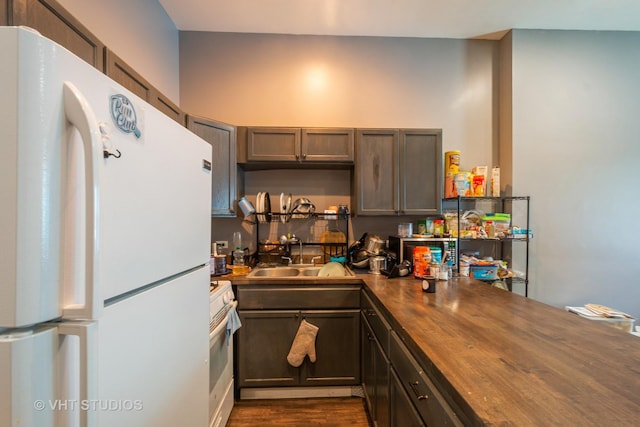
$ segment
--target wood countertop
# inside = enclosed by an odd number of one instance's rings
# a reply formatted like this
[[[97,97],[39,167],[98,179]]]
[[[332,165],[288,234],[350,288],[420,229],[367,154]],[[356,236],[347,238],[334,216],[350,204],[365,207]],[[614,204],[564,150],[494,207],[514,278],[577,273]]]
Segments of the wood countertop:
[[[582,426],[591,425],[640,426],[640,338],[609,326],[468,278],[459,278],[437,283],[436,293],[424,293],[421,288],[421,281],[411,277],[389,279],[380,275],[358,274],[356,283],[363,282],[368,292],[382,309],[393,327],[452,406],[463,413],[471,425],[536,426]],[[257,283],[244,277],[229,277],[235,285]],[[259,280],[265,284],[292,283],[289,281]],[[314,282],[305,280],[299,284]]]
[[[421,288],[421,280],[410,278],[388,279],[384,276],[362,275],[368,289],[390,318],[394,329],[400,328],[402,338],[429,374],[474,425],[553,426],[613,425],[620,426],[640,426],[640,339],[628,333],[545,304],[466,278],[437,282],[436,293],[424,293]]]

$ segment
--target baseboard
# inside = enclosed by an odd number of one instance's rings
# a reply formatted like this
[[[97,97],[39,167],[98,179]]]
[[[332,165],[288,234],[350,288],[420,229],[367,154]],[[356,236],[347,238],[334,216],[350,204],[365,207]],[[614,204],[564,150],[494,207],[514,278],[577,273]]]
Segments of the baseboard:
[[[285,387],[263,388],[244,388],[240,390],[240,400],[263,399],[279,399],[302,398],[333,397],[349,397],[354,396],[354,388],[351,386],[334,386],[330,387]]]

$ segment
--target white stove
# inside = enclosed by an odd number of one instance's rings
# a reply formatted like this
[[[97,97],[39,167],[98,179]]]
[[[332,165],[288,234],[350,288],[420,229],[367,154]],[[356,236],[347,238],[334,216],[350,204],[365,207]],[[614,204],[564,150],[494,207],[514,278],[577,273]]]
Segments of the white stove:
[[[226,425],[234,404],[233,369],[233,335],[228,329],[230,312],[236,308],[237,304],[230,282],[212,280],[210,292],[210,327],[209,386],[210,392],[209,405],[210,427],[222,427]]]

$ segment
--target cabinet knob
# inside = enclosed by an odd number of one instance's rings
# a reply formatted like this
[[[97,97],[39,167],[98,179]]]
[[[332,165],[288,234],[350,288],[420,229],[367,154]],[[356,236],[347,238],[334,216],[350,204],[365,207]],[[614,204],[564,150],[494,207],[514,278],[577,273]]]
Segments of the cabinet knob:
[[[307,155],[305,154],[303,154],[302,157],[304,159],[306,159]]]

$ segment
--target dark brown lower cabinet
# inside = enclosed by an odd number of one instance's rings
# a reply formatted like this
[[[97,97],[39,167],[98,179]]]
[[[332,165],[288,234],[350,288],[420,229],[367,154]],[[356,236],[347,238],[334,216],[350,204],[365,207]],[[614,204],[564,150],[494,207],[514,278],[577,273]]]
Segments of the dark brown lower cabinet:
[[[370,325],[367,320],[365,313],[363,313],[361,320],[362,354],[361,369],[362,367],[362,382],[365,393],[365,397],[370,416],[375,427],[386,427],[390,425],[389,411],[390,407],[389,393],[390,365],[388,360]]]
[[[242,325],[237,334],[236,360],[238,376],[237,381],[238,387],[318,386],[339,386],[360,384],[360,336],[360,309],[308,310],[273,310],[267,309],[238,311]],[[307,356],[300,367],[293,367],[286,360],[300,323],[303,319],[318,327],[315,345],[317,362],[312,363]],[[242,293],[239,297],[240,308],[242,304]]]
[[[440,390],[434,383],[419,363],[404,344],[396,332],[392,332],[390,343],[390,361],[401,385],[400,389],[404,389],[410,400],[424,422],[429,426],[461,426],[465,425],[444,398]]]
[[[414,407],[408,395],[404,389],[396,373],[391,369],[391,379],[389,384],[390,392],[390,425],[396,427],[424,427],[425,425],[420,416]]]

